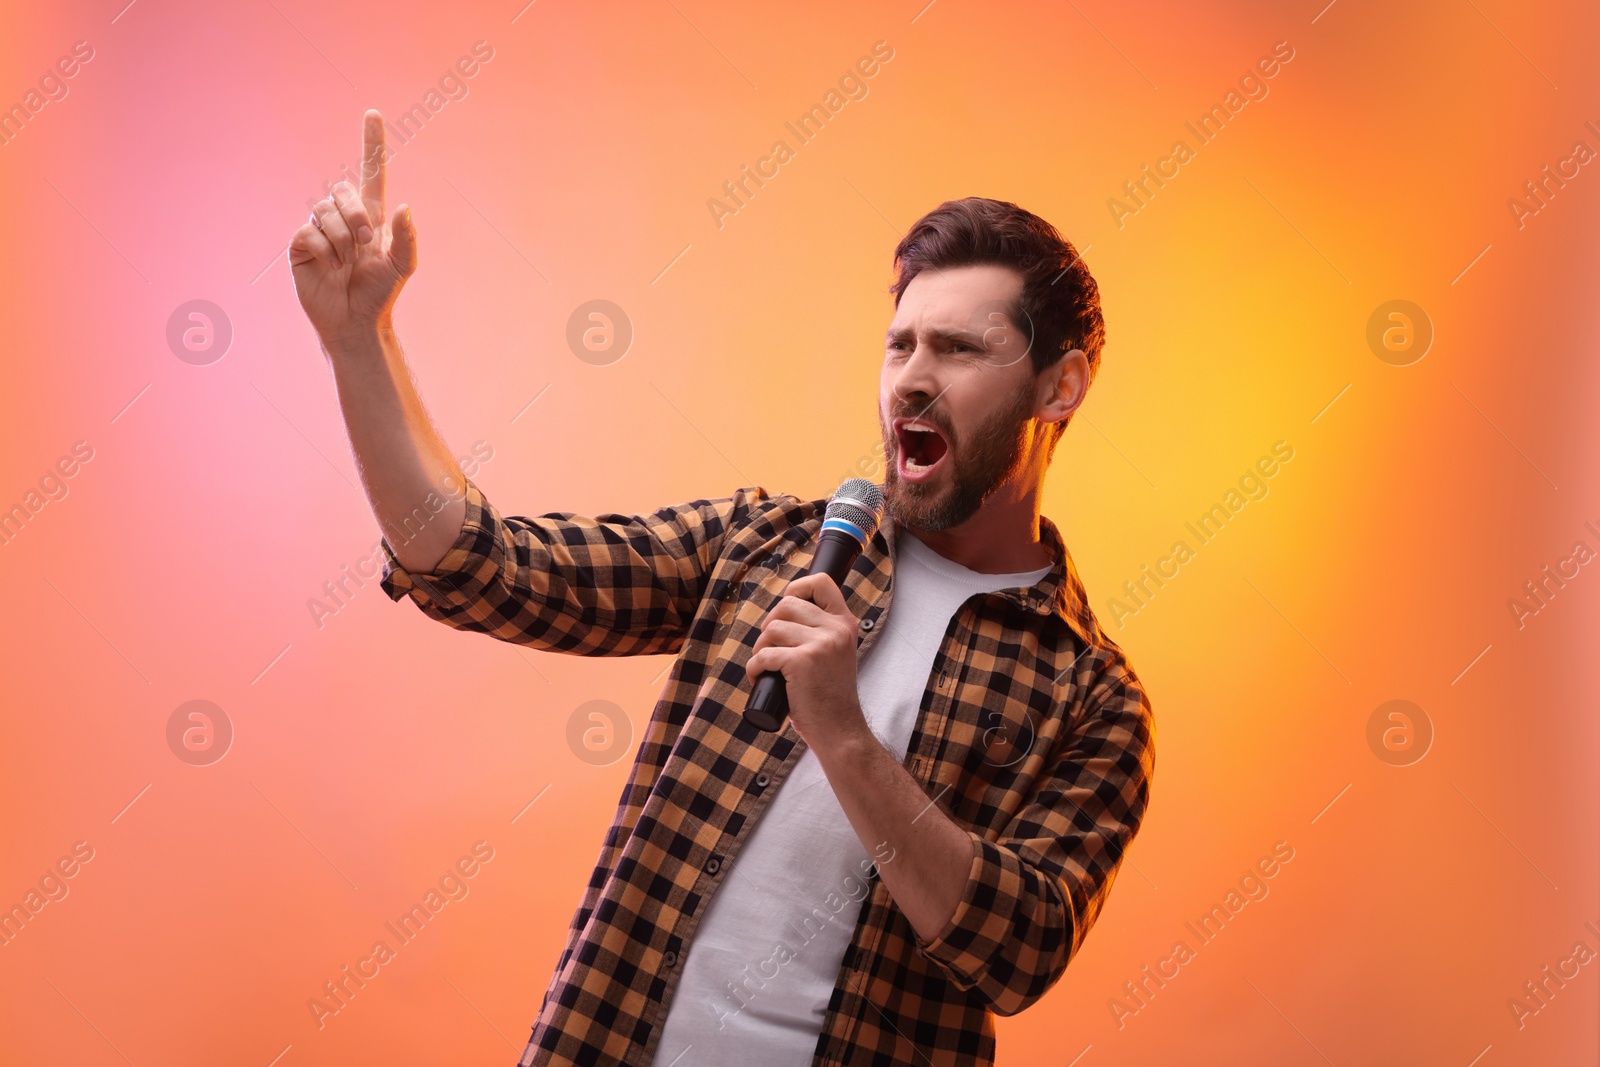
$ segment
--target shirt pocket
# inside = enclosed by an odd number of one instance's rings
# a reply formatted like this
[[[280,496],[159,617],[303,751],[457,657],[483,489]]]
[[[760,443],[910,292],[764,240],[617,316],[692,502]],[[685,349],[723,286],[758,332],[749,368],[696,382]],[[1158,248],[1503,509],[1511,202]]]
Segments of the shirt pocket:
[[[739,565],[727,577],[713,583],[715,600],[705,606],[700,633],[707,645],[703,654],[706,668],[696,700],[695,714],[717,718],[726,714],[741,715],[752,685],[745,672],[755,643],[771,613],[793,579],[803,574],[803,566],[786,562],[785,558],[768,552],[757,563]]]
[[[954,672],[947,685],[951,701],[929,789],[929,797],[942,796],[939,805],[962,827],[994,837],[1033,791],[1060,733],[1066,710],[1057,697],[1067,687],[1048,685],[1049,675],[1041,675],[1027,656],[989,671],[954,665],[945,668]],[[932,684],[939,686],[937,669]]]

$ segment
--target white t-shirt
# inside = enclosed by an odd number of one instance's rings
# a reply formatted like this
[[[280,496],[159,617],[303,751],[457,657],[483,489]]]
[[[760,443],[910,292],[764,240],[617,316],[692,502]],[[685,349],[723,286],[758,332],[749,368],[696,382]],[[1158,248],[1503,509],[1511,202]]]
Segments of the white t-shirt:
[[[874,860],[843,812],[814,752],[807,748],[773,797],[711,898],[692,940],[651,1067],[697,1067],[748,1061],[766,1067],[809,1067],[839,970],[870,884],[866,880]],[[980,574],[942,557],[911,534],[896,530],[892,599],[878,639],[858,662],[858,696],[870,729],[897,759],[904,760],[936,656],[955,611],[973,594],[1036,584],[1051,568],[1016,574]]]

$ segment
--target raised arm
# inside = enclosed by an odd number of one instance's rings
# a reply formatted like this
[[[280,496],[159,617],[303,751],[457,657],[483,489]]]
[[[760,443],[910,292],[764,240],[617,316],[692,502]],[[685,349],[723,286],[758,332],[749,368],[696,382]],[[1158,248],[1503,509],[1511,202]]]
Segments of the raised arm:
[[[297,295],[332,367],[343,416],[369,503],[399,562],[422,573],[436,566],[459,535],[466,513],[465,478],[423,408],[393,329],[392,310],[401,289],[417,266],[417,235],[408,207],[402,203],[391,218],[386,214],[386,149],[382,116],[374,109],[364,113],[361,188],[340,181],[295,234],[288,250]]]
[[[738,489],[732,496],[665,507],[648,514],[603,513],[591,517],[563,511],[534,516],[501,515],[469,478],[465,499],[466,517],[457,539],[430,573],[405,569],[387,539],[383,544],[386,558],[382,587],[393,600],[408,596],[427,616],[457,629],[486,633],[501,640],[548,651],[593,656],[672,653],[682,648],[728,539],[748,524],[766,522],[788,511],[758,487]]]
[[[560,511],[532,517],[503,516],[462,472],[428,418],[397,341],[391,315],[400,290],[417,266],[417,236],[406,205],[387,217],[384,124],[376,109],[364,113],[361,189],[341,181],[292,238],[290,257],[297,294],[332,367],[342,412],[371,507],[383,533],[384,589],[395,600],[408,597],[435,620],[530,647],[588,655],[624,655],[675,651],[682,646],[727,534],[744,524],[768,499],[759,486],[642,515],[603,514],[592,518]]]

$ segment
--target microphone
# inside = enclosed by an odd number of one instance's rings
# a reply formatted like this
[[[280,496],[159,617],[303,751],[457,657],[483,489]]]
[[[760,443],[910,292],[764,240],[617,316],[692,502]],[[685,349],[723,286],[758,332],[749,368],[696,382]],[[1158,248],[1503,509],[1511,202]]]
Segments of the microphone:
[[[826,573],[842,591],[846,578],[865,544],[878,529],[884,506],[884,498],[878,486],[862,478],[853,478],[841,483],[827,506],[816,552],[808,574]],[[782,729],[789,712],[785,678],[781,672],[769,671],[758,675],[744,711],[745,719],[762,730],[775,733]]]

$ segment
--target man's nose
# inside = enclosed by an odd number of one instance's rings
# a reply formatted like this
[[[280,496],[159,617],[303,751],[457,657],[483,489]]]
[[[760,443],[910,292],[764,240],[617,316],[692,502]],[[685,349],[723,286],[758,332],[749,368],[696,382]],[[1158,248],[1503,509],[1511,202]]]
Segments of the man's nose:
[[[924,343],[918,343],[910,356],[905,360],[894,374],[893,387],[896,397],[904,402],[928,404],[942,392],[943,386],[939,378],[939,369],[936,354],[932,347]]]

